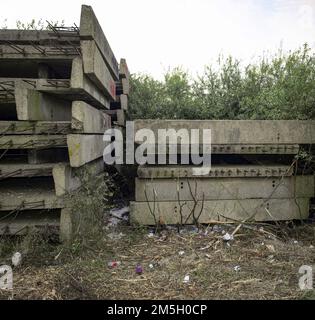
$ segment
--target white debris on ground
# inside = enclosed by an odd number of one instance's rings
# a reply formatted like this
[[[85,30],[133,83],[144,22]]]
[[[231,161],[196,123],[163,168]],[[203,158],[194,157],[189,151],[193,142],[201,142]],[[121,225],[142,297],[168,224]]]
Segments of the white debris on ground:
[[[109,215],[110,216],[108,220],[107,221],[106,228],[116,227],[117,226],[123,222],[128,222],[130,209],[128,206],[124,206],[126,207],[119,208],[115,208],[110,210]]]
[[[19,252],[15,252],[12,257],[12,265],[16,267],[20,265],[22,261],[22,254]]]

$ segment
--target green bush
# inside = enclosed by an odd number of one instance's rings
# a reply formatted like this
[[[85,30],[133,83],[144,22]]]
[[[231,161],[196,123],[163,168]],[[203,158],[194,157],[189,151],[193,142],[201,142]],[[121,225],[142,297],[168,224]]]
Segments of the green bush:
[[[194,79],[190,77],[189,73],[180,68],[176,68],[166,73],[163,80],[159,81],[148,75],[133,75],[131,81],[132,89],[130,99],[130,110],[129,115],[131,119],[144,118],[171,119],[315,119],[315,62],[314,53],[306,44],[304,47],[296,51],[285,54],[280,51],[274,56],[267,58],[262,58],[256,63],[242,67],[241,62],[230,57],[226,59],[219,58],[217,67],[206,66],[203,74]]]

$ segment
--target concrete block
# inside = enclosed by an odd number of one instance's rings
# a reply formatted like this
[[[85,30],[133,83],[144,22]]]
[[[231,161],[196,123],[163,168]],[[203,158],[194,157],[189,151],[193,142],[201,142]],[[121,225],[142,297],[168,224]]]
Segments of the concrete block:
[[[66,135],[5,135],[0,137],[0,149],[28,149],[45,148],[66,147]]]
[[[91,81],[97,85],[100,90],[104,91],[109,99],[115,100],[116,96],[116,85],[97,46],[94,40],[85,40],[81,41],[81,45],[83,64],[84,73],[89,77]]]
[[[87,163],[99,158],[103,156],[104,149],[108,143],[103,141],[103,135],[88,135],[72,134],[67,136],[67,142],[71,167],[79,167]]]
[[[98,21],[95,15],[91,6],[82,5],[81,13],[80,26],[80,38],[83,40],[94,40],[96,43],[114,79],[114,80],[118,80],[119,76],[118,63],[108,42]]]
[[[135,120],[135,131],[144,128],[153,130],[156,136],[158,129],[173,129],[177,130],[182,129],[211,129],[211,139],[213,145],[242,145],[285,144],[313,144],[315,140],[315,120]]]
[[[197,178],[193,179],[189,178],[171,179],[136,179],[136,201],[142,202],[149,201],[178,201],[178,197],[180,201],[207,200],[223,200],[271,198],[272,199],[303,198],[310,198],[314,197],[314,176],[293,176],[281,178],[277,177],[267,179],[263,178]]]
[[[68,193],[72,192],[77,189],[81,186],[81,178],[84,173],[88,173],[91,177],[95,176],[104,171],[104,165],[103,158],[100,158],[85,165],[79,168],[71,168],[69,164],[61,163],[55,164],[53,168],[52,173],[54,179],[55,187],[55,191],[57,196],[62,196]]]
[[[275,221],[301,219],[307,219],[309,215],[309,198],[300,198],[294,199],[271,199],[267,201],[263,199],[229,200],[218,200],[198,202],[194,212],[197,218],[200,213],[199,223],[206,224],[215,223],[219,221],[244,221],[244,220],[261,222],[266,221]],[[131,210],[131,222],[143,225],[155,225],[153,214],[161,224],[171,224],[175,225],[187,220],[187,224],[193,224],[192,214],[194,206],[194,201],[186,201],[181,210],[178,202],[148,202],[133,202],[130,204]]]
[[[72,129],[78,132],[86,133],[103,134],[107,129],[111,128],[111,117],[101,110],[98,110],[93,107],[82,101],[74,101],[72,104],[72,124],[71,122]]]

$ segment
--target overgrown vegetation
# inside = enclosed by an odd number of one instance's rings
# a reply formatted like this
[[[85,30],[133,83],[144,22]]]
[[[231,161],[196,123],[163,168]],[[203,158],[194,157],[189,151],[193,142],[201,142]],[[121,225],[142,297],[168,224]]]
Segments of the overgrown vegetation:
[[[175,119],[315,119],[315,59],[314,52],[305,44],[303,48],[286,54],[280,51],[276,54],[268,58],[262,58],[256,64],[252,64],[242,67],[241,62],[231,57],[226,59],[218,58],[218,67],[207,66],[202,74],[195,79],[191,78],[189,73],[180,68],[176,68],[166,73],[162,82],[148,75],[132,75],[132,93],[130,99],[130,115],[131,119],[144,118]]]

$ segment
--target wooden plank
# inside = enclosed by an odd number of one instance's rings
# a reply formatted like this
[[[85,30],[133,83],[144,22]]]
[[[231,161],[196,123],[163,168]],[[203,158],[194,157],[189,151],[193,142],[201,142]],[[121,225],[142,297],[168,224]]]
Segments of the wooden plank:
[[[208,200],[222,200],[272,198],[272,199],[293,198],[310,198],[314,197],[314,176],[291,176],[293,177],[275,178],[216,178],[174,179],[136,179],[136,189],[135,200],[144,202],[147,201],[153,202],[155,198],[157,201],[179,201]]]
[[[111,117],[104,112],[105,111],[98,110],[94,108],[86,103],[82,101],[74,101],[72,104],[72,120],[71,125],[73,130],[77,132],[98,134],[103,133],[108,129],[111,128]]]
[[[114,80],[118,80],[119,76],[118,63],[108,42],[98,21],[95,15],[91,6],[82,5],[81,11],[80,28],[80,38],[83,40],[94,40],[96,43],[114,79]]]
[[[301,219],[307,219],[309,215],[309,198],[300,198],[294,199],[271,199],[268,201],[261,199],[231,200],[221,200],[205,201],[203,204],[200,200],[195,209],[195,217],[199,216],[198,223],[208,224],[220,221],[226,221],[230,219],[234,222],[249,219],[249,221],[275,221]],[[191,216],[194,206],[194,201],[189,201],[184,203],[181,212],[178,202],[148,202],[131,202],[131,222],[143,225],[155,225],[154,216],[162,224],[171,224],[175,225],[181,223],[181,214],[183,217],[182,221],[192,225],[193,221]],[[149,210],[149,205],[152,211]]]
[[[81,45],[83,65],[84,73],[89,77],[91,81],[97,85],[100,90],[104,91],[109,99],[115,100],[116,96],[116,85],[97,46],[96,45],[95,41],[85,40],[86,41],[81,41]]]

